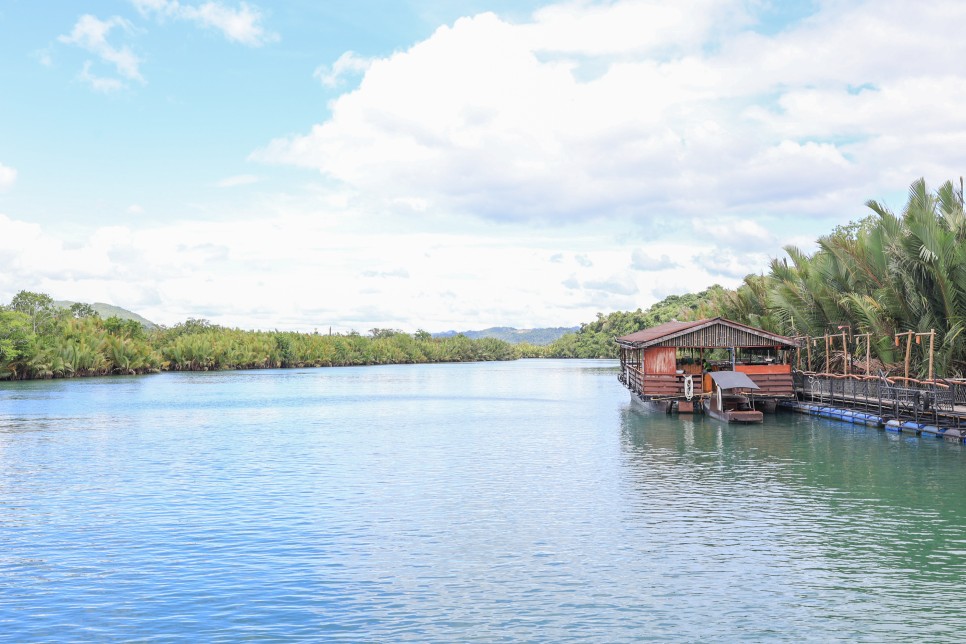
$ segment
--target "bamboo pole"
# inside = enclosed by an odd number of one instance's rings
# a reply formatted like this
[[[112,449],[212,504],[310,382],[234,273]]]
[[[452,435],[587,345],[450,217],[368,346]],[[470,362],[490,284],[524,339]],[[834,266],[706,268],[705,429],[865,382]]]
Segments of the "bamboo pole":
[[[899,346],[899,337],[906,336],[906,347],[904,365],[904,377],[908,379],[910,363],[912,338],[915,334],[914,330],[905,332],[895,334],[895,340],[896,346]]]
[[[919,344],[921,336],[929,336],[930,341],[929,346],[928,378],[929,381],[933,380],[934,352],[934,346],[935,330],[931,328],[930,332],[926,333],[925,332],[916,334],[916,343]]]
[[[830,350],[831,344],[830,340],[831,336],[827,334],[824,336],[825,344],[825,357],[826,355],[825,373],[830,373]]]
[[[865,333],[859,334],[853,337],[857,338],[866,338],[866,376],[870,375],[871,367],[871,360],[870,343],[871,333]]]
[[[804,340],[807,348],[811,339],[809,336],[795,336],[791,338],[796,341],[796,367],[801,371],[801,349],[802,341]],[[810,370],[810,364],[809,367]]]
[[[847,343],[846,334],[844,329],[841,334],[843,345],[843,364],[844,374],[847,375],[849,374],[849,365],[850,359],[849,359]]]
[[[866,376],[870,375],[871,367],[871,332],[866,335],[867,344],[866,351]]]

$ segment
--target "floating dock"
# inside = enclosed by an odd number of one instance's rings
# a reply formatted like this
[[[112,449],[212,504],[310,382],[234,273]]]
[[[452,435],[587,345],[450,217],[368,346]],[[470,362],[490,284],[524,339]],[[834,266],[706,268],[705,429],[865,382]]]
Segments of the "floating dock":
[[[908,379],[894,379],[795,372],[795,387],[798,400],[781,402],[780,406],[794,411],[846,422],[874,427],[892,432],[931,436],[966,443],[966,405],[957,404],[966,397],[966,388],[963,384],[950,381],[915,381]]]

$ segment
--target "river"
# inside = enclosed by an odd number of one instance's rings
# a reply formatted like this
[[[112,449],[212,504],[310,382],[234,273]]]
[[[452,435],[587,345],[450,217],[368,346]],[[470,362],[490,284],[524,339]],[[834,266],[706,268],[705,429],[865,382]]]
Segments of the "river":
[[[761,426],[729,426],[709,418],[642,413],[631,408],[612,361],[523,360],[518,362],[196,373],[0,384],[0,641],[332,641],[365,642],[719,640],[956,641],[966,632],[966,613],[958,593],[966,586],[966,448],[933,438],[916,438],[790,413],[768,416]]]

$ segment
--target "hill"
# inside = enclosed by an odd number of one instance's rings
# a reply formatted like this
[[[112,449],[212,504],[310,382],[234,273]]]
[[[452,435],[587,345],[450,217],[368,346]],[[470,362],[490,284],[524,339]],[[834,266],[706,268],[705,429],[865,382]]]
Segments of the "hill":
[[[434,337],[444,338],[461,334],[471,339],[494,338],[513,344],[527,343],[537,345],[548,345],[566,334],[577,331],[580,327],[560,327],[529,329],[518,329],[511,327],[492,327],[487,329],[474,331],[447,331],[433,334]]]
[[[120,307],[104,303],[97,302],[90,305],[102,319],[107,319],[111,317],[117,317],[123,320],[133,320],[138,322],[148,330],[157,328],[156,324],[135,313]],[[54,305],[60,308],[68,308],[77,302],[69,301],[54,301]]]
[[[546,356],[558,358],[610,358],[617,357],[617,345],[613,339],[618,337],[673,320],[691,320],[709,316],[713,301],[725,290],[719,285],[714,285],[700,292],[669,296],[645,310],[639,309],[627,312],[618,311],[605,315],[599,312],[595,321],[583,324],[576,332],[566,334],[547,347]]]

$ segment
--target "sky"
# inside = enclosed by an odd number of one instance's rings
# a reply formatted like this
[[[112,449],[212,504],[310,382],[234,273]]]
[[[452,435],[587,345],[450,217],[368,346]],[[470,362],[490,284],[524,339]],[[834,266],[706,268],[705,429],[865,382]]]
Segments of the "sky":
[[[748,273],[762,273],[788,244],[811,251],[820,235],[870,214],[864,203],[873,198],[900,211],[909,185],[922,176],[932,188],[966,174],[966,3],[893,1],[641,0],[554,2],[482,0],[292,0],[284,2],[217,0],[0,0],[0,304],[25,289],[63,300],[112,303],[169,326],[193,317],[244,329],[364,331],[374,328],[433,331],[578,325],[610,311],[642,309],[672,294],[694,293],[715,283],[734,288]]]

